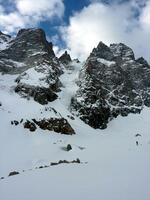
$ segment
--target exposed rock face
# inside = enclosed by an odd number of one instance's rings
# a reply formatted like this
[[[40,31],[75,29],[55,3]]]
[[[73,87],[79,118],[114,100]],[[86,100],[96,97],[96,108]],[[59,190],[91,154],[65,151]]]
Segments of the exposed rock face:
[[[21,83],[20,84],[19,83],[15,89],[15,93],[16,92],[27,98],[32,97],[34,98],[34,100],[43,105],[49,103],[47,102],[51,102],[57,99],[57,95],[51,88],[47,88],[36,86],[32,86]]]
[[[27,69],[43,63],[43,61],[50,61],[49,57],[53,58],[55,57],[54,53],[52,49],[52,44],[47,42],[44,31],[41,29],[23,29],[18,32],[18,33],[16,37],[8,43],[8,47],[0,51],[0,61],[1,59],[0,66],[0,71],[6,73],[19,73],[25,71],[25,69]]]
[[[8,47],[0,51],[0,72],[5,73],[16,74],[20,74],[16,80],[17,84],[15,91],[25,97],[33,97],[35,101],[39,102],[41,104],[46,104],[50,101],[54,101],[57,97],[56,92],[60,91],[61,84],[59,80],[59,77],[62,73],[61,65],[59,61],[56,57],[54,53],[52,43],[49,43],[46,39],[45,32],[41,29],[23,29],[18,32],[17,36],[13,40],[9,41]]]
[[[140,60],[135,60],[134,55],[132,49],[122,43],[118,44],[111,44],[110,47],[107,46],[101,42],[100,42],[96,49],[95,47],[92,52],[88,58],[80,73],[79,88],[75,96],[72,98],[71,107],[72,112],[76,112],[79,117],[85,122],[91,126],[95,128],[106,128],[109,121],[115,117],[119,115],[126,116],[130,113],[140,113],[144,105],[146,106],[150,106],[150,70],[149,65],[145,64],[146,63]]]
[[[42,129],[45,130],[54,131],[58,133],[69,135],[75,134],[75,132],[71,126],[66,119],[62,118],[52,118],[48,119],[44,119],[40,120],[33,119],[32,122],[28,120],[24,123],[24,128],[28,128],[31,132],[32,130],[35,131],[36,129],[36,125]]]
[[[67,65],[72,61],[70,56],[67,52],[66,50],[64,54],[61,55],[63,56],[60,56],[59,60],[60,60],[62,64]]]
[[[136,60],[136,61],[141,64],[145,67],[150,67],[147,61],[142,57],[141,57]]]

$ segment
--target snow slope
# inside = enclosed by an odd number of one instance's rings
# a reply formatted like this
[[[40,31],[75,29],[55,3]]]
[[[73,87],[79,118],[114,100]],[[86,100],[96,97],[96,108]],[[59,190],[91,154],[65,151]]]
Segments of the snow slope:
[[[30,101],[21,97],[14,92],[16,75],[0,75],[0,102],[3,104],[0,107],[0,163],[0,177],[6,177],[0,181],[0,194],[2,200],[47,200],[52,199],[57,200],[61,199],[64,200],[75,199],[94,200],[102,199],[105,200],[150,200],[150,158],[149,154],[150,150],[150,108],[145,108],[140,115],[131,114],[127,117],[119,117],[110,122],[107,129],[103,130],[97,130],[93,129],[76,117],[74,121],[67,116],[71,114],[68,109],[70,100],[78,88],[76,84],[80,65],[74,63],[72,68],[64,71],[66,72],[60,77],[63,84],[62,90],[59,94],[59,98],[45,106],[41,105],[30,99]],[[76,135],[68,136],[38,129],[33,133],[23,128],[22,124],[13,127],[10,122],[14,120],[49,117],[53,116],[58,117],[61,115],[67,119],[76,132]],[[52,162],[57,162],[61,159],[65,159],[70,161],[78,158],[84,163],[78,164],[63,164],[41,169],[34,169],[42,165],[48,165]],[[67,144],[71,144],[73,149],[69,152],[62,150]],[[9,172],[14,171],[20,171],[19,175],[8,177]],[[51,108],[54,108],[59,114],[55,114]],[[135,137],[136,134],[142,134],[138,137]],[[140,142],[137,147],[136,141]]]

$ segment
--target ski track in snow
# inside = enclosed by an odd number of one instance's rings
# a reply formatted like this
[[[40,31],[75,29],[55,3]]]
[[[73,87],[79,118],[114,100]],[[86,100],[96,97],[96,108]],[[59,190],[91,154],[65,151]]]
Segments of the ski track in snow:
[[[96,200],[100,199],[107,200],[150,200],[150,158],[149,154],[150,150],[150,109],[145,107],[141,114],[131,114],[127,117],[119,117],[110,122],[107,129],[103,130],[95,130],[91,128],[76,117],[74,121],[66,116],[71,114],[68,109],[71,98],[78,88],[75,82],[78,76],[80,65],[75,65],[75,69],[66,69],[64,74],[62,74],[60,78],[63,85],[62,91],[58,93],[59,97],[56,101],[50,103],[44,106],[37,103],[30,99],[30,101],[21,97],[13,91],[16,76],[4,75],[0,75],[0,102],[2,102],[0,109],[0,122],[1,126],[0,133],[0,177],[4,176],[5,180],[0,180],[0,193],[3,200],[37,200],[46,199],[65,200],[70,199],[74,200],[78,199],[91,200]],[[22,125],[14,126],[10,124],[11,120],[30,119],[38,117],[39,118],[55,116],[54,112],[45,111],[45,107],[51,107],[56,109],[61,115],[67,119],[76,132],[76,135],[68,136],[42,130],[38,128],[35,133],[32,133],[22,127]],[[51,161],[56,162],[60,160],[73,160],[78,158],[83,162],[89,162],[85,165],[70,165],[64,164],[48,168],[30,171],[8,178],[8,174],[12,171],[17,171],[21,172],[24,169],[29,169],[49,164]],[[62,150],[67,144],[71,144],[73,149],[68,152]],[[141,137],[134,137],[137,133],[141,134]],[[78,147],[84,147],[83,151]],[[139,146],[135,145],[138,140]]]

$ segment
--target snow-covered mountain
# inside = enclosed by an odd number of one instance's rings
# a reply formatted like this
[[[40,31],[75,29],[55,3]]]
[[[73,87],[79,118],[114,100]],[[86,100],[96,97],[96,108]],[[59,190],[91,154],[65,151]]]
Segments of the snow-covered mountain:
[[[99,199],[110,200],[149,200],[150,192],[149,188],[150,182],[150,177],[149,173],[150,161],[149,155],[150,147],[150,107],[150,67],[147,61],[143,57],[136,59],[132,50],[124,44],[111,44],[109,47],[101,42],[93,50],[85,62],[80,62],[78,59],[72,60],[69,54],[66,52],[58,59],[54,52],[52,43],[48,42],[43,29],[23,29],[18,32],[17,37],[11,37],[0,32],[0,132],[0,191],[2,200],[30,200],[53,199],[57,200],[62,199],[76,199],[95,200]]]

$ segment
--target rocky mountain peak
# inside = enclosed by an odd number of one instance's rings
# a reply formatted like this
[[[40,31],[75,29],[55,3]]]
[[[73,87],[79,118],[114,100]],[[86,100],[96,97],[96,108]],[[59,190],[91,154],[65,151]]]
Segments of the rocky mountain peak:
[[[31,45],[35,46],[36,49],[36,45],[42,45],[40,46],[46,49],[44,50],[46,50],[51,54],[49,55],[54,56],[54,52],[52,51],[53,45],[52,47],[52,43],[50,43],[46,40],[46,36],[44,30],[39,28],[35,29],[23,29],[19,30],[19,31],[17,35],[16,40],[20,40],[19,39],[23,41],[23,40],[27,42],[27,44],[29,43]]]
[[[122,43],[117,43],[119,44],[113,43],[115,44],[110,44],[110,47],[109,47],[102,42],[99,42],[98,46],[97,47],[93,49],[92,54],[91,52],[90,57],[93,56],[99,58],[105,59],[110,61],[114,60],[115,61],[116,59],[125,60],[131,60],[129,59],[135,60],[134,54],[132,49],[126,45]]]
[[[0,52],[0,56],[1,60],[0,65],[0,71],[4,72],[5,73],[18,73],[22,72],[26,69],[30,68],[37,65],[37,63],[48,62],[53,61],[51,60],[56,59],[53,49],[53,47],[52,43],[48,42],[45,35],[44,31],[41,29],[21,29],[15,38],[9,42],[9,45]]]
[[[145,67],[150,67],[150,66],[146,60],[142,57],[141,57],[136,60],[136,61],[141,64]]]
[[[82,120],[91,126],[95,128],[106,128],[109,121],[115,117],[119,115],[126,116],[130,113],[140,113],[144,106],[150,106],[150,68],[145,67],[145,60],[141,59],[135,60],[133,52],[131,48],[121,43],[117,44],[111,44],[110,47],[107,46],[100,41],[96,49],[95,47],[92,52],[86,61],[80,73],[79,89],[77,91],[71,102],[71,110],[76,113]]]
[[[133,59],[133,60],[135,59],[134,54],[132,49],[126,45],[122,43],[118,43],[120,44],[110,44],[110,49],[114,56],[115,57],[119,57],[123,59]]]
[[[0,72],[5,73],[14,74],[18,74],[16,81],[17,85],[14,91],[25,97],[29,98],[33,97],[35,101],[39,102],[41,104],[46,104],[50,101],[56,100],[57,96],[56,92],[58,92],[61,84],[59,80],[59,77],[62,71],[60,64],[54,53],[52,43],[46,40],[45,32],[41,29],[21,29],[13,40],[10,41],[6,48],[0,51]]]
[[[17,49],[17,48],[21,49],[18,51],[23,51],[27,53],[29,51],[30,55],[33,52],[34,55],[35,51],[41,52],[47,54],[51,57],[53,57],[55,56],[54,52],[52,48],[53,48],[52,43],[50,43],[46,40],[46,36],[44,31],[41,29],[21,29],[18,33],[11,47]],[[20,44],[21,42],[21,46]]]
[[[45,33],[43,29],[39,28],[35,29],[37,28],[29,28],[27,29],[20,29],[17,34],[17,37],[24,34],[26,35],[29,34],[34,34],[43,35],[45,38]]]
[[[107,59],[108,60],[112,60],[114,56],[113,55],[113,54],[108,46],[103,43],[104,42],[99,42],[98,46],[97,47],[96,49],[95,47],[90,55],[90,57],[94,57],[92,56],[99,58]]]
[[[63,64],[67,65],[72,61],[71,57],[66,50],[59,58],[59,59]]]

